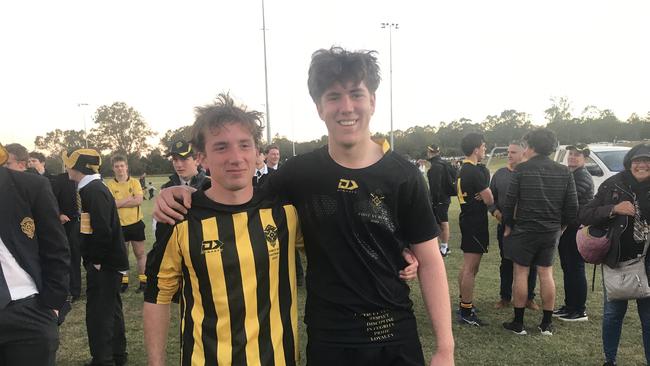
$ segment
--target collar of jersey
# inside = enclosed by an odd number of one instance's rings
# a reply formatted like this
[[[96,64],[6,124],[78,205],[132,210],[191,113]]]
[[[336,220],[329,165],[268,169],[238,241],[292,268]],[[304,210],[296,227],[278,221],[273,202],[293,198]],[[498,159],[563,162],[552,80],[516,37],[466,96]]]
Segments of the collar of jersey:
[[[477,165],[478,164],[468,159],[464,159],[463,162],[464,163],[469,163],[473,165]]]
[[[380,146],[381,146],[383,154],[385,154],[390,151],[390,143],[384,138],[380,138],[372,141],[374,142]]]

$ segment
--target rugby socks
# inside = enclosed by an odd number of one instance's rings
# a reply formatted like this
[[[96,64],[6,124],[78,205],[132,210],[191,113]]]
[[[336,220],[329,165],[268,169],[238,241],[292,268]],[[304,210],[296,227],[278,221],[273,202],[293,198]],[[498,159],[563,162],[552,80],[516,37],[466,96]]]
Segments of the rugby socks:
[[[524,315],[525,307],[519,308],[515,307],[514,310],[514,318],[513,322],[516,323],[523,323],[523,319]]]
[[[142,284],[146,284],[147,280],[147,276],[144,274],[140,274],[138,275],[139,281]]]
[[[552,317],[553,311],[551,310],[543,310],[543,315],[542,324],[550,324],[552,321]]]
[[[128,275],[123,275],[122,278],[122,282],[121,280],[122,285],[126,285],[128,287],[129,282],[129,278]]]
[[[444,253],[446,253],[446,252],[448,248],[448,243],[445,243],[441,242],[440,245],[440,251]]]
[[[460,304],[461,317],[467,317],[471,316],[472,312],[473,304],[472,302],[466,303],[461,301]]]

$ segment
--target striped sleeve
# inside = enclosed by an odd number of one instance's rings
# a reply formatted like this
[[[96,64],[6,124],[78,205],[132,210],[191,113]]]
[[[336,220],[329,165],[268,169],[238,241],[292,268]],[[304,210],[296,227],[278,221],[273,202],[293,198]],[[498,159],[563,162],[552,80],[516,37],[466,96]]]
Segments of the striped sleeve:
[[[187,232],[187,221],[184,221],[174,226],[161,223],[157,223],[156,234],[156,241],[153,247],[147,256],[146,269],[147,285],[144,297],[144,301],[151,303],[162,304],[168,304],[172,302],[173,295],[177,292],[182,276],[182,256],[179,237],[186,237],[181,234]]]

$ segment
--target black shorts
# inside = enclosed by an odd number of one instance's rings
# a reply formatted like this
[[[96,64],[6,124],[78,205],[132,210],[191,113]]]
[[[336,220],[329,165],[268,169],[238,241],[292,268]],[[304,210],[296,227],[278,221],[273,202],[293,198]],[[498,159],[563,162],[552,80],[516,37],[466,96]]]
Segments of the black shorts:
[[[489,241],[489,231],[487,225],[487,223],[478,221],[460,221],[459,224],[461,231],[461,250],[465,253],[470,253],[483,254],[488,253]]]
[[[440,222],[447,222],[449,221],[448,217],[449,203],[442,203],[435,205],[433,208],[435,216],[437,217]]]
[[[425,364],[421,345],[418,338],[416,338],[402,344],[392,344],[380,346],[364,347],[359,347],[355,345],[344,346],[316,341],[312,340],[308,340],[306,352],[307,354],[307,366],[357,366],[362,365],[385,366],[399,365],[402,366],[422,366]]]
[[[508,237],[504,237],[503,242],[504,257],[520,265],[529,267],[533,265],[547,267],[552,266],[556,249],[561,235],[561,231],[547,232],[533,232],[519,231],[515,228]]]
[[[145,241],[145,223],[141,220],[131,225],[122,226],[122,230],[125,242],[136,241]]]

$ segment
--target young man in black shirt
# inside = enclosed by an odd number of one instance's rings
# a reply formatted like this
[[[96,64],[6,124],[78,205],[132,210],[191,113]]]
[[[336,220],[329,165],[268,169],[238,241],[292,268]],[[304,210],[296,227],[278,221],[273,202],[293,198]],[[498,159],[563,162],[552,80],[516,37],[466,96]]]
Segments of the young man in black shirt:
[[[461,140],[461,148],[466,156],[460,170],[457,182],[457,195],[461,209],[459,217],[459,224],[461,232],[461,249],[463,253],[463,263],[459,273],[460,309],[459,322],[474,326],[480,326],[484,323],[477,316],[473,304],[473,296],[475,280],[483,254],[488,252],[489,239],[487,205],[493,205],[493,198],[489,185],[489,172],[485,166],[479,163],[485,156],[486,145],[482,135],[477,133],[469,133]]]
[[[87,287],[86,320],[89,347],[92,358],[90,365],[125,365],[127,359],[125,330],[120,288],[123,272],[128,270],[128,260],[115,200],[98,173],[101,160],[99,153],[92,149],[79,149],[68,155],[64,152],[62,158],[70,179],[76,182],[81,206],[80,230],[81,234],[81,251],[87,275],[86,283]]]
[[[449,162],[442,160],[438,146],[434,144],[427,147],[427,157],[431,164],[430,168],[427,172],[430,196],[435,215],[440,223],[441,233],[439,238],[440,246],[440,251],[443,257],[447,256],[450,252],[448,245],[450,234],[448,219],[448,211],[451,201],[450,196],[455,195],[456,171]]]
[[[316,51],[312,57],[308,86],[319,115],[328,129],[328,146],[290,160],[267,182],[268,189],[286,195],[299,211],[308,262],[305,320],[308,326],[307,362],[310,366],[331,365],[425,365],[407,285],[400,278],[400,269],[406,265],[401,252],[410,247],[419,262],[418,270],[422,292],[437,340],[437,349],[429,364],[452,365],[454,344],[451,328],[451,312],[445,268],[436,239],[439,232],[433,213],[423,177],[415,166],[391,151],[385,141],[377,143],[371,139],[369,123],[375,109],[375,92],[379,84],[379,70],[374,52],[350,52],[337,47]],[[156,219],[170,221],[163,213],[176,217],[180,216],[172,208],[186,210],[174,202],[170,192],[164,195],[162,191],[156,210]],[[183,196],[184,202],[189,206],[189,196]]]

